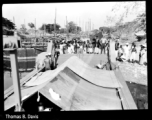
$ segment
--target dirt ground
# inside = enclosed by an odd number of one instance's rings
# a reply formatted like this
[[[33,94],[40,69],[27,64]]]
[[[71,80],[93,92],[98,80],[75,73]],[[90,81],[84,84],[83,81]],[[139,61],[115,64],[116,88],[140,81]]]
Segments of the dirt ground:
[[[135,82],[133,83],[138,83],[144,85],[148,86],[147,85],[147,66],[142,66],[138,64],[135,64],[124,62],[123,63],[119,62],[119,67],[123,75],[125,80],[128,81]]]
[[[148,94],[147,87],[148,89],[147,84],[148,80],[147,75],[147,66],[142,66],[138,64],[125,63],[125,62],[123,63],[119,63],[119,67],[128,86],[128,88],[129,88],[138,108],[139,109],[148,109]]]

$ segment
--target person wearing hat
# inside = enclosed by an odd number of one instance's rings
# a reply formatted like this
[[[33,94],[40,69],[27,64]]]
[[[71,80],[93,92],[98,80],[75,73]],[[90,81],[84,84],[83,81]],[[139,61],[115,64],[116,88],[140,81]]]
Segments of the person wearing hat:
[[[86,48],[87,46],[86,41],[84,41],[83,46],[83,53],[86,54],[87,53]]]
[[[139,59],[140,55],[139,56],[140,52],[141,46],[137,45],[139,46],[136,47],[137,51],[135,59],[136,62],[139,63]]]
[[[117,60],[122,62],[124,58],[123,57],[123,49],[121,44],[120,47],[118,49],[118,55],[116,59]]]
[[[118,57],[118,55],[119,43],[117,39],[116,39],[115,43],[115,47],[116,57]]]
[[[51,68],[52,61],[51,57],[51,53],[43,52],[39,54],[38,54],[36,58],[36,66],[35,64],[36,70],[39,70],[43,68],[44,66],[45,68],[45,70],[50,70]]]
[[[147,49],[145,47],[141,50],[140,55],[140,59],[139,64],[142,65],[146,62],[147,64]]]
[[[127,62],[129,59],[129,50],[130,48],[128,43],[126,43],[126,45],[124,47],[125,58]]]
[[[44,59],[45,71],[53,69],[51,67],[52,62],[51,53],[47,53],[49,54],[46,54],[46,58]]]

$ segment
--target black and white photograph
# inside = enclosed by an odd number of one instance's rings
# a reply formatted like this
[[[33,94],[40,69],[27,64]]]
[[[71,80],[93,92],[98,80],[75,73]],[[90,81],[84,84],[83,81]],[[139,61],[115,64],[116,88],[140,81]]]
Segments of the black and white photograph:
[[[2,4],[2,28],[3,40],[2,44],[3,50],[4,101],[4,111],[9,112],[40,112],[63,111],[91,111],[114,110],[131,110],[148,109],[148,97],[147,56],[146,18],[146,1],[123,1],[119,2],[90,2],[44,3],[22,3]],[[37,116],[27,115],[29,116],[17,116],[25,118],[27,117],[30,119],[39,117]],[[13,116],[9,115],[5,116],[12,119]]]

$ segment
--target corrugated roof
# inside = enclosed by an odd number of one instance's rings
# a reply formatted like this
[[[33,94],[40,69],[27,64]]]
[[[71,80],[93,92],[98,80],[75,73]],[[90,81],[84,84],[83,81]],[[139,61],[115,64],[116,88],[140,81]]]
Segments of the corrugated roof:
[[[120,83],[117,80],[117,78],[115,78],[115,73],[112,71],[107,71],[95,69],[90,67],[80,60],[75,56],[68,60],[66,62],[73,65],[74,68],[67,66],[67,64],[62,64],[60,69],[60,72],[56,74],[54,71],[55,76],[51,78],[50,75],[50,71],[46,71],[46,72],[42,74],[43,78],[42,80],[39,76],[39,78],[35,80],[31,80],[29,81],[29,85],[36,85],[33,87],[29,87],[22,90],[21,89],[22,97],[22,98],[26,99],[33,94],[38,91],[40,91],[44,96],[57,105],[65,110],[103,110],[108,109],[106,110],[115,109],[122,109],[120,98],[117,96],[117,92],[119,92],[115,89],[121,87]],[[9,96],[5,101],[5,110],[6,110],[15,105],[15,100],[14,95]],[[61,100],[55,100],[52,95],[49,91],[50,87],[56,93],[60,95]],[[85,71],[78,68],[83,68],[86,70],[91,71],[86,73],[85,72]],[[80,73],[79,72],[74,70],[75,67]],[[93,82],[91,79],[93,75]],[[77,64],[72,64],[74,63],[79,63]],[[118,82],[118,84],[114,84],[117,83]],[[77,65],[80,64],[79,66]]]
[[[52,71],[53,70],[47,71],[40,76],[36,79],[32,79],[28,82],[27,82],[25,86],[32,86],[39,85],[43,83],[51,80],[56,76],[63,70],[67,67],[77,74],[78,75],[87,80],[87,81],[99,86],[112,88],[116,88],[121,87],[115,76],[113,71],[102,70],[102,71],[95,68],[92,68],[87,64],[76,56],[73,56],[70,58],[60,66],[56,69]],[[74,63],[76,64],[73,64]]]

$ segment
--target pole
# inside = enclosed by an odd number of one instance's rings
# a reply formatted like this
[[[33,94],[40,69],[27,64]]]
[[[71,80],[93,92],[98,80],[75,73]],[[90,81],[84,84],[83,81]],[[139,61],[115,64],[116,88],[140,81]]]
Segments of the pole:
[[[14,89],[14,93],[15,97],[14,97],[17,104],[16,109],[16,111],[20,111],[21,109],[21,94],[20,83],[18,70],[18,66],[17,53],[17,49],[8,49],[7,51],[11,52],[10,53],[11,67],[12,71],[13,85]]]
[[[55,10],[55,14],[54,27],[54,34],[56,38],[56,7]]]
[[[44,36],[45,24],[43,23],[44,28],[43,33],[43,39],[44,37]]]
[[[15,25],[15,19],[13,15],[13,21]]]
[[[89,22],[90,32],[91,30],[91,20],[89,18]]]
[[[76,20],[76,36],[77,34],[77,18]]]
[[[36,37],[36,17],[35,19],[35,39]]]
[[[80,27],[80,17],[79,20],[79,26],[77,27]]]
[[[94,23],[93,25],[93,30],[94,28]]]
[[[66,18],[66,22],[67,34],[67,39],[68,37],[68,26],[67,15]]]
[[[25,18],[24,21],[24,25],[26,28],[25,22]]]

